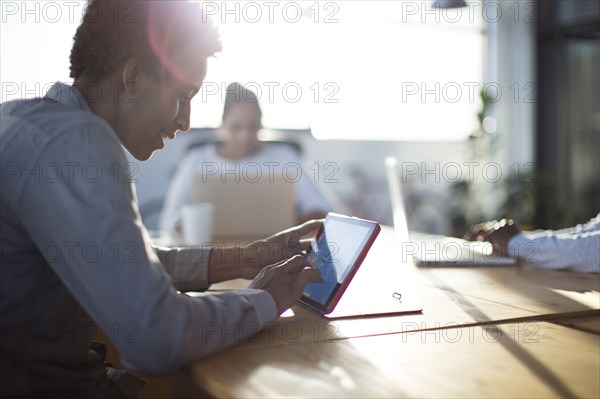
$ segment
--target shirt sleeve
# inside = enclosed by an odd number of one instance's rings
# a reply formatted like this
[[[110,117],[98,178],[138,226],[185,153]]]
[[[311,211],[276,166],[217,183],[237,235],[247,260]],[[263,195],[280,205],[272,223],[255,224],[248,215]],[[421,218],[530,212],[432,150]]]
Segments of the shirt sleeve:
[[[158,257],[180,259],[191,254],[179,251],[157,254],[139,216],[132,186],[117,170],[127,170],[127,161],[117,138],[106,124],[90,123],[78,127],[78,131],[63,135],[46,146],[35,161],[42,165],[70,165],[58,179],[25,179],[14,208],[20,221],[50,266],[86,312],[105,332],[116,324],[135,326],[136,335],[129,339],[116,339],[114,343],[127,367],[150,374],[164,373],[246,339],[244,332],[257,331],[277,316],[276,305],[267,291],[250,289],[192,297],[176,293],[169,275]],[[174,264],[171,271],[175,283],[201,287],[206,285],[206,264],[202,263],[197,271],[191,270],[192,258],[190,263]]]
[[[154,249],[159,259],[172,279],[172,283],[177,290],[185,292],[188,291],[205,291],[210,285],[208,281],[208,262],[210,254],[210,249],[205,247],[193,248],[172,248],[155,246]]]
[[[582,272],[600,273],[600,224],[596,221],[597,217],[589,223],[575,228],[556,231],[550,231],[523,232],[512,237],[508,244],[508,250],[510,255],[541,268],[550,269],[570,269]]]
[[[319,189],[316,183],[319,179],[325,178],[322,174],[322,169],[312,173],[306,170],[297,154],[291,150],[284,155],[279,157],[285,162],[294,163],[301,166],[301,175],[296,184],[296,197],[297,207],[300,215],[306,215],[312,212],[319,211],[325,213],[332,211],[333,207],[323,194]]]
[[[296,192],[296,198],[299,210],[301,215],[306,215],[312,212],[319,211],[325,213],[327,213],[333,210],[332,206],[312,179],[311,175],[309,174],[303,169],[303,174],[297,184],[298,184]]]
[[[192,194],[194,182],[194,177],[197,172],[197,166],[200,158],[197,152],[193,152],[186,155],[178,168],[170,184],[166,193],[165,200],[159,221],[159,228],[177,236],[176,227],[180,222],[181,216],[181,209],[184,205],[192,203]]]

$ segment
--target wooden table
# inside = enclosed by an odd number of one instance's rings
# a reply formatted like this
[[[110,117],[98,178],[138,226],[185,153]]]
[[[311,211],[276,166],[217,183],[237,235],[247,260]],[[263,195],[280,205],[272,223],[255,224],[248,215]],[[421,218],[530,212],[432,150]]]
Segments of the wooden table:
[[[403,299],[415,301],[423,308],[423,313],[401,316],[335,320],[327,320],[300,306],[294,306],[289,313],[243,344],[192,365],[185,370],[188,380],[212,395],[220,397],[525,397],[600,397],[600,275],[540,270],[529,266],[502,266],[466,268],[418,268],[395,251],[398,247],[393,230],[385,227],[341,301],[350,301],[367,296],[383,298],[395,291],[403,293]],[[238,280],[215,286],[211,289],[231,289],[244,287],[248,282]]]
[[[498,326],[471,326],[453,330],[426,331],[347,339],[329,343],[307,343],[272,345],[258,350],[243,345],[193,365],[189,371],[197,383],[214,395],[220,397],[498,397],[506,398],[511,397],[598,397],[600,361],[599,336],[544,322],[506,324]]]

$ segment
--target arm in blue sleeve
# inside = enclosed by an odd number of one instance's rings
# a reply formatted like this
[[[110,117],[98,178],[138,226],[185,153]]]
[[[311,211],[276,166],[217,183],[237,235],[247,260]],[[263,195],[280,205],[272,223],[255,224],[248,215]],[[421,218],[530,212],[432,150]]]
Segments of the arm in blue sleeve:
[[[196,170],[199,160],[198,156],[194,151],[185,156],[178,168],[170,184],[166,193],[165,200],[159,221],[159,225],[160,229],[169,232],[173,234],[177,234],[176,229],[176,225],[180,223],[181,215],[181,207],[192,202],[192,193],[195,175],[200,172]]]
[[[208,262],[211,250],[203,247],[191,248],[180,248],[156,247],[155,245],[154,249],[159,259],[169,275],[175,288],[180,291],[205,291],[210,285],[208,278]]]
[[[166,269],[161,263],[141,222],[130,182],[115,178],[114,167],[126,167],[127,161],[117,138],[108,126],[97,123],[82,125],[78,131],[50,144],[36,160],[43,164],[50,162],[88,167],[54,181],[45,180],[24,182],[18,200],[17,215],[53,270],[86,312],[103,330],[108,331],[114,324],[135,326],[136,334],[130,339],[118,339],[114,342],[125,366],[150,374],[164,373],[241,341],[246,337],[238,332],[260,329],[277,316],[276,306],[270,294],[262,290],[247,289],[216,295],[190,297],[176,293]],[[205,266],[198,269],[198,286],[206,285]],[[178,267],[174,267],[174,281],[178,283]],[[59,250],[60,257],[48,249]]]
[[[301,173],[300,178],[296,184],[296,202],[300,215],[306,215],[312,212],[321,212],[326,213],[332,211],[333,207],[317,185],[319,177],[326,182],[335,179],[329,177],[328,172],[323,176],[318,175],[323,171],[317,171],[316,174],[308,172],[306,168],[302,166],[302,161],[298,154],[291,150],[286,150],[283,157],[287,163],[295,163],[301,167]]]
[[[508,250],[511,255],[541,268],[552,269],[570,269],[583,272],[600,272],[600,225],[597,223],[587,224],[578,229],[574,229],[555,231],[540,231],[528,233],[524,232],[514,236],[508,243]]]

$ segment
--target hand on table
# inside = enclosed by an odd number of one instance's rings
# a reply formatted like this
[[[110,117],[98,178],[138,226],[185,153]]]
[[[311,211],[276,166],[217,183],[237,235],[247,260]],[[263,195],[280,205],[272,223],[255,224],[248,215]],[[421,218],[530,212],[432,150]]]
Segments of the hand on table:
[[[496,252],[503,256],[509,256],[508,249],[508,243],[513,236],[521,232],[519,226],[511,219],[507,220],[503,219],[499,221],[495,220],[475,225],[465,234],[464,238],[471,241],[487,241],[491,243],[494,250]]]
[[[321,277],[320,271],[310,265],[304,257],[300,255],[296,255],[289,259],[281,261],[275,264],[262,268],[249,286],[249,288],[261,289],[270,293],[276,303],[278,315],[280,315],[297,301],[302,296],[305,285],[309,282],[316,282],[320,281]]]

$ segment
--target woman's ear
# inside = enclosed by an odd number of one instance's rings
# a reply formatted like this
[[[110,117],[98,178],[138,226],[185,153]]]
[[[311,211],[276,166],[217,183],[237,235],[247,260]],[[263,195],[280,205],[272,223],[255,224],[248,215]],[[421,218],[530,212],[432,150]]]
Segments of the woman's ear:
[[[139,84],[141,70],[141,66],[136,57],[131,57],[126,63],[123,69],[122,78],[122,82],[123,88],[127,91],[132,90],[136,90]]]

